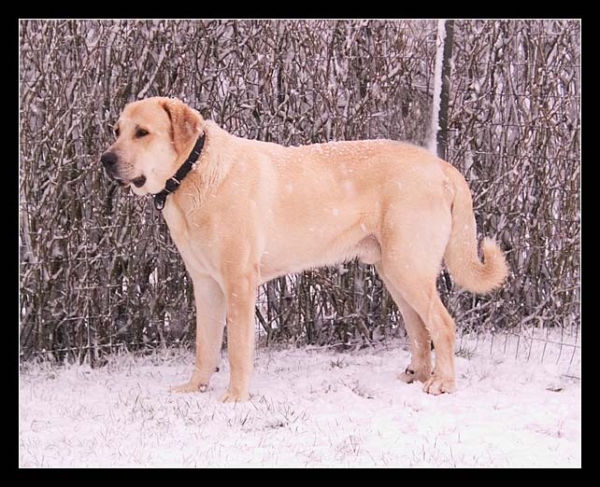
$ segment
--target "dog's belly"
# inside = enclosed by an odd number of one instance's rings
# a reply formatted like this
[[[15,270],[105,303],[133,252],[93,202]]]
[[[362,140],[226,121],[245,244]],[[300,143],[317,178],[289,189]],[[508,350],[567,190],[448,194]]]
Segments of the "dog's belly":
[[[379,242],[373,234],[365,232],[364,226],[359,226],[333,238],[326,239],[316,234],[308,240],[304,237],[302,246],[294,245],[298,240],[290,239],[287,245],[279,247],[269,246],[262,252],[260,264],[260,281],[264,283],[272,279],[283,275],[297,273],[310,269],[329,266],[345,262],[357,257],[362,263],[373,264],[381,260],[381,248]]]

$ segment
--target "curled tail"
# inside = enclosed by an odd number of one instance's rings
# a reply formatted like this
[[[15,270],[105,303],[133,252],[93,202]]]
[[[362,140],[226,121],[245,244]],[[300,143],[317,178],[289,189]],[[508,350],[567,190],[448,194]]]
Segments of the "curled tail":
[[[454,198],[452,206],[452,228],[450,238],[445,251],[445,259],[446,265],[457,284],[463,288],[474,293],[483,294],[491,291],[501,285],[508,273],[506,261],[502,251],[495,241],[486,237],[482,242],[483,264],[479,258],[477,246],[476,227],[470,190],[463,176],[453,167],[448,165],[447,174],[451,181],[454,188]]]

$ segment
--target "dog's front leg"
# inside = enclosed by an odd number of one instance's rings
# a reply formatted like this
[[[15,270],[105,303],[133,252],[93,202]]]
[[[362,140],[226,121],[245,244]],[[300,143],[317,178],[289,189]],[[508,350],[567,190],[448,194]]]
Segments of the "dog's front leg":
[[[230,366],[230,381],[228,389],[222,398],[222,402],[240,402],[249,400],[249,383],[253,368],[253,358],[255,334],[254,327],[254,315],[256,296],[257,276],[251,273],[249,275],[236,277],[229,284],[227,292],[227,344]]]
[[[208,276],[193,278],[193,284],[197,319],[196,338],[196,362],[192,376],[188,383],[172,388],[173,392],[192,392],[206,390],[211,376],[217,365],[222,344],[223,331],[225,324],[226,305],[225,296],[217,282]]]

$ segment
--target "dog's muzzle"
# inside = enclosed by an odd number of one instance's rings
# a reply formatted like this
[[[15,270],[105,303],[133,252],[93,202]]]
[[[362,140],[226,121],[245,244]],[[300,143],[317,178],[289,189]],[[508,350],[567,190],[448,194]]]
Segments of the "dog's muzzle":
[[[115,153],[111,152],[106,152],[101,156],[100,160],[106,172],[111,179],[119,180],[117,173],[117,167],[118,157]]]
[[[117,164],[119,159],[116,153],[112,152],[106,152],[100,157],[101,162],[104,167],[107,174],[110,178],[116,181],[121,185],[126,186],[132,182],[136,187],[140,188],[144,185],[146,181],[146,177],[142,175],[142,176],[135,178],[130,181],[124,178],[119,175],[118,170]]]

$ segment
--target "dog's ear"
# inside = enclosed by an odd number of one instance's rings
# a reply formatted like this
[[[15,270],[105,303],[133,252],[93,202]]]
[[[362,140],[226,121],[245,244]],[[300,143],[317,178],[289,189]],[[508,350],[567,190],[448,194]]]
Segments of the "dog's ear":
[[[201,132],[202,118],[200,114],[178,99],[172,98],[164,98],[161,102],[163,107],[171,119],[171,136],[175,150],[180,156],[189,147],[191,140],[195,141]]]

